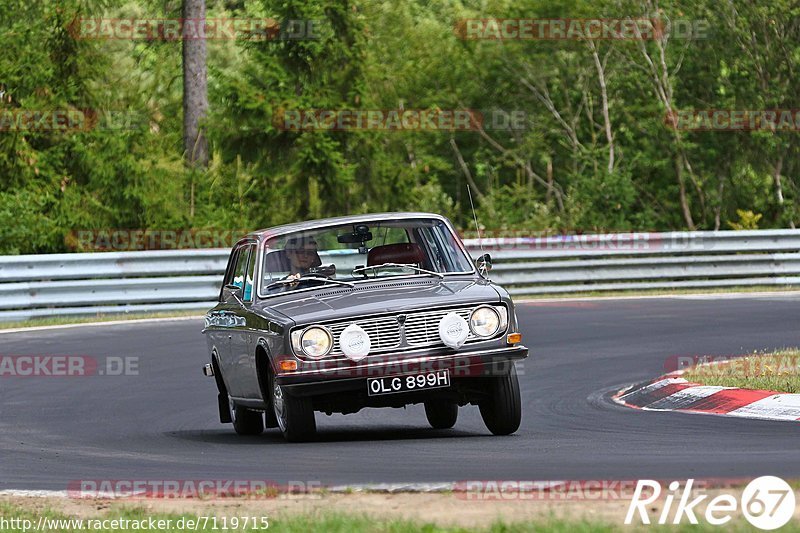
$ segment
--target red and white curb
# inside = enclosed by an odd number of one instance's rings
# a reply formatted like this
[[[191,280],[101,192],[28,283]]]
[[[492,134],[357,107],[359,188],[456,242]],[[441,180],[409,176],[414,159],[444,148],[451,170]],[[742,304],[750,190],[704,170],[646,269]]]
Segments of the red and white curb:
[[[618,404],[638,409],[654,411],[673,411],[730,416],[768,420],[793,421],[800,421],[800,394],[778,393],[772,391],[756,390],[717,386],[708,386],[690,382],[681,377],[682,371],[678,371],[660,377],[654,380],[623,389],[613,396],[613,400]]]

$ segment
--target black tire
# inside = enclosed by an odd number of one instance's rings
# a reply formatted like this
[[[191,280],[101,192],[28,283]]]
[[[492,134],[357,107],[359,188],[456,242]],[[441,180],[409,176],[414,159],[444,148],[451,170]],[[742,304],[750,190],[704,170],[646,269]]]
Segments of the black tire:
[[[514,433],[519,428],[521,421],[521,401],[517,374],[513,364],[506,375],[487,379],[489,398],[479,404],[482,419],[489,430],[495,435],[508,435]]]
[[[313,405],[310,398],[296,397],[288,394],[271,379],[272,387],[272,395],[271,402],[278,425],[285,439],[290,442],[301,442],[313,440],[316,434],[316,426]]]
[[[271,372],[269,371],[270,361],[265,349],[259,347],[256,352],[256,369],[259,388],[263,400],[267,407],[264,413],[265,427],[269,429],[279,427],[271,403],[271,396],[272,392],[271,385]]]
[[[428,421],[431,426],[436,429],[448,429],[453,427],[457,421],[458,413],[458,406],[455,402],[439,400],[430,400],[424,402],[425,412]]]
[[[264,429],[264,418],[261,412],[252,410],[238,405],[233,405],[231,409],[234,429],[238,435],[261,435]]]

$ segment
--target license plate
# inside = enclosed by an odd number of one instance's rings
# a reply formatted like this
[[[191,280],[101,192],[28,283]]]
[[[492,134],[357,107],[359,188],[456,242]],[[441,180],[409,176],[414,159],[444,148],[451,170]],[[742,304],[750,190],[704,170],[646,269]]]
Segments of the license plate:
[[[368,378],[367,382],[368,392],[370,396],[408,392],[431,389],[450,387],[450,381],[449,370],[441,370],[425,373],[412,375],[377,377],[379,378]]]

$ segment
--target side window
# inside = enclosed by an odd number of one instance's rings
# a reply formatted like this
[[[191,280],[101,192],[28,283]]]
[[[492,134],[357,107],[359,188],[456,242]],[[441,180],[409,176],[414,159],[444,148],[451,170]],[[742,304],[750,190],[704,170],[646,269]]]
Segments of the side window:
[[[248,264],[244,281],[243,301],[248,302],[252,301],[253,285],[254,275],[256,260],[256,250],[255,245],[250,245],[248,248],[250,259]]]
[[[243,247],[239,253],[236,262],[232,283],[240,288],[244,287],[245,274],[250,251],[250,247]]]
[[[240,247],[233,250],[231,254],[225,276],[223,280],[223,287],[229,285],[233,284],[234,275],[237,269],[238,260],[242,253],[243,249],[244,248]],[[220,296],[220,301],[223,301],[222,293]]]
[[[449,271],[454,272],[467,272],[473,269],[472,261],[467,259],[456,242],[455,238],[448,228],[440,222],[436,227],[434,231],[435,236],[441,247],[445,251],[444,255],[447,259]]]

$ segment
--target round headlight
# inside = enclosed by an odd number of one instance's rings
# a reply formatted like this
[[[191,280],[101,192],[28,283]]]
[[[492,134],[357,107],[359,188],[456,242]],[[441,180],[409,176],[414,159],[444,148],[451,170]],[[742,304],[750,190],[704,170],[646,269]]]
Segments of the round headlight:
[[[471,331],[476,335],[480,337],[490,337],[497,333],[500,327],[500,318],[498,312],[494,309],[490,307],[479,307],[472,312],[469,323]]]
[[[323,357],[329,353],[333,344],[330,332],[325,328],[318,326],[313,326],[306,329],[301,336],[301,343],[302,351],[311,358],[319,358]]]

